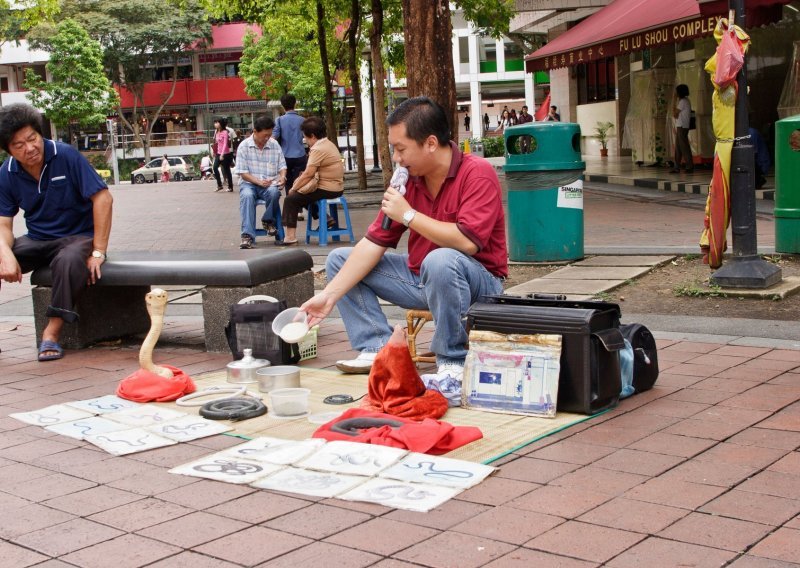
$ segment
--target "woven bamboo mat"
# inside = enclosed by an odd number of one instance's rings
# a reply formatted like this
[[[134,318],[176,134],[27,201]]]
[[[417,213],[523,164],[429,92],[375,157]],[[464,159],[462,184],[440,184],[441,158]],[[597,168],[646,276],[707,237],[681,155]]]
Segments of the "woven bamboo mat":
[[[459,426],[477,426],[483,432],[484,438],[448,453],[447,457],[483,463],[489,463],[527,444],[589,418],[583,415],[564,413],[558,413],[555,418],[542,418],[487,412],[471,409],[451,408],[441,420]],[[332,371],[301,367],[301,386],[311,390],[309,409],[309,415],[339,411],[358,406],[358,402],[345,405],[329,405],[322,402],[324,398],[333,394],[350,394],[356,399],[367,392],[367,375],[346,375]],[[300,440],[311,437],[320,424],[310,423],[306,417],[287,419],[267,415],[239,422],[230,422],[235,429],[229,433],[248,438],[263,436]],[[235,386],[226,382],[227,371],[220,371],[193,377],[199,389],[215,386]],[[170,406],[183,412],[199,414],[199,407],[182,407],[172,404]],[[269,403],[266,393],[258,393],[257,384],[249,385],[249,391],[254,394],[261,395],[269,407]]]

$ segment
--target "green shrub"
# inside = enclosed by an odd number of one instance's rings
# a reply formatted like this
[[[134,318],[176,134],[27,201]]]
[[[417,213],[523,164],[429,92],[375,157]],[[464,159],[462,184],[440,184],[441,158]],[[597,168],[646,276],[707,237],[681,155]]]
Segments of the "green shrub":
[[[474,148],[474,144],[477,142],[483,143],[484,149],[484,157],[488,158],[491,157],[504,157],[504,140],[502,136],[498,137],[494,137],[477,139],[473,138],[469,139],[471,148]],[[460,141],[459,145],[461,150],[464,151],[464,141]]]

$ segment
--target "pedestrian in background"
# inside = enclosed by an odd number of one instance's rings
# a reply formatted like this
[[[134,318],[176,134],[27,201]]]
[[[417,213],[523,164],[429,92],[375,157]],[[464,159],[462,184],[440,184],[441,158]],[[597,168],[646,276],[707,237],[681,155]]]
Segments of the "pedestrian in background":
[[[554,105],[550,107],[547,117],[543,120],[548,121],[560,121],[560,115],[557,111],[557,106]]]
[[[214,121],[215,132],[212,147],[215,156],[213,169],[217,185],[217,191],[223,191],[223,179],[227,182],[228,192],[233,192],[233,184],[231,168],[233,161],[233,150],[231,145],[230,136],[227,130],[227,119],[221,118]]]
[[[161,166],[161,182],[169,182],[170,174],[169,170],[170,166],[167,154],[164,154],[162,159]]]
[[[308,159],[303,141],[303,134],[301,129],[304,119],[295,111],[296,103],[296,98],[291,92],[281,96],[280,101],[286,113],[276,120],[273,136],[279,143],[283,152],[287,167],[286,188],[287,193],[293,185],[298,176],[305,170]]]
[[[485,113],[483,117],[484,129],[484,131],[488,131],[490,124],[490,119],[488,113]]]
[[[670,173],[679,173],[682,161],[685,162],[685,170],[687,174],[693,173],[693,158],[688,136],[691,124],[691,116],[692,110],[689,98],[689,87],[685,84],[681,84],[676,87],[675,93],[677,98],[676,103],[673,109],[673,115],[676,120],[675,151],[674,167],[670,171]]]
[[[464,122],[465,130],[468,131],[470,130],[470,120],[469,111],[465,112]]]

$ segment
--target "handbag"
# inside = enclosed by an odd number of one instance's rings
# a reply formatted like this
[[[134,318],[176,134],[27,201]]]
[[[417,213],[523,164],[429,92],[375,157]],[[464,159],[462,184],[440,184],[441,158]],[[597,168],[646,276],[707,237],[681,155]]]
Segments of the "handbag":
[[[696,118],[695,111],[691,111],[690,119],[689,130],[695,130],[696,128]]]
[[[287,302],[283,300],[279,301],[268,296],[250,296],[230,306],[230,319],[225,328],[225,334],[234,359],[242,359],[244,349],[252,349],[252,357],[260,359],[268,359],[272,365],[294,364],[300,360],[299,348],[297,344],[289,344],[284,341],[272,331],[272,323],[276,316],[288,307]]]

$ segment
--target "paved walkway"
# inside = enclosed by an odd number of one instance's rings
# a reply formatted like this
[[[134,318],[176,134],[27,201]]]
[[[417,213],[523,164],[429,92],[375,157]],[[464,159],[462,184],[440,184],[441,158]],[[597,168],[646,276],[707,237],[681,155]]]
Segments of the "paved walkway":
[[[655,389],[623,401],[616,409],[539,441],[500,460],[498,474],[428,514],[404,512],[367,504],[305,498],[168,474],[166,469],[238,442],[224,435],[125,457],[113,457],[85,443],[58,436],[9,418],[6,414],[114,392],[117,382],[138,368],[138,342],[132,341],[69,352],[63,361],[36,363],[27,287],[4,284],[0,293],[0,551],[3,566],[169,567],[284,566],[474,567],[703,566],[769,567],[800,566],[800,351],[767,336],[759,347],[739,345],[750,329],[738,326],[736,335],[709,337],[676,332],[659,332],[661,375]],[[238,244],[235,194],[215,194],[203,182],[117,189],[112,250],[223,249]],[[636,193],[644,189],[607,189],[587,191],[587,249],[616,251],[621,238],[640,245],[646,224],[666,254],[694,244],[698,212],[690,196]],[[171,304],[155,362],[176,365],[192,375],[223,369],[231,357],[203,352],[202,322],[191,307]],[[333,320],[322,325],[318,358],[306,364],[327,368],[350,351],[341,323]],[[357,209],[353,213],[360,236],[373,212]],[[311,252],[321,259],[324,250],[313,246]]]

